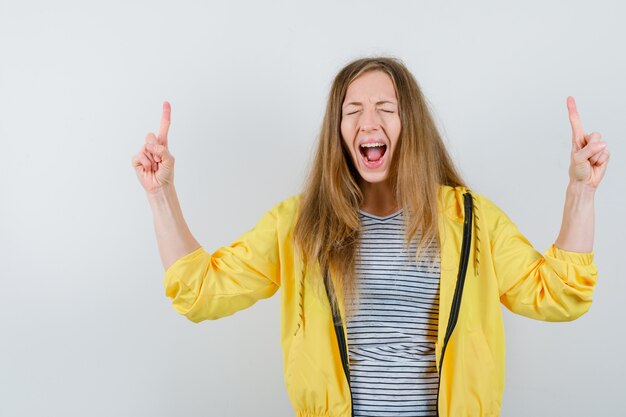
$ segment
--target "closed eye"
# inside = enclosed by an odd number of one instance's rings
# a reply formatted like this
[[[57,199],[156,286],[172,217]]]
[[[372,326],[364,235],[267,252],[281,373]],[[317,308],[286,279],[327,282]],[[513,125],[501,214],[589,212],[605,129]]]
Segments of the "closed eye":
[[[346,116],[351,115],[353,115],[360,112],[362,110],[352,110],[354,111],[346,112],[345,114]],[[379,109],[383,112],[391,114],[395,113],[395,111],[393,110],[383,109]]]

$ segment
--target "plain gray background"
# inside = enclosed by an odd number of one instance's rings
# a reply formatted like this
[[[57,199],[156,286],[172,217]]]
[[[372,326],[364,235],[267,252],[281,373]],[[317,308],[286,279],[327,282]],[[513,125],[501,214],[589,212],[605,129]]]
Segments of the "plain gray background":
[[[226,319],[194,325],[173,310],[164,294],[162,269],[155,240],[150,209],[130,163],[148,131],[157,131],[163,99],[172,101],[170,148],[176,159],[176,183],[185,216],[195,236],[210,252],[252,227],[265,211],[282,199],[299,192],[315,142],[331,80],[344,63],[363,55],[384,54],[400,57],[415,74],[430,102],[451,152],[470,186],[499,204],[541,252],[551,244],[559,231],[569,161],[570,131],[565,103],[567,95],[575,96],[586,131],[600,130],[613,153],[608,172],[597,194],[596,261],[601,274],[590,312],[573,323],[549,324],[514,316],[506,310],[507,364],[502,416],[624,416],[626,383],[624,320],[624,151],[626,6],[620,1],[527,1],[523,2],[347,1],[328,2],[194,1],[0,1],[0,416],[293,416],[284,385],[279,334],[279,294]]]

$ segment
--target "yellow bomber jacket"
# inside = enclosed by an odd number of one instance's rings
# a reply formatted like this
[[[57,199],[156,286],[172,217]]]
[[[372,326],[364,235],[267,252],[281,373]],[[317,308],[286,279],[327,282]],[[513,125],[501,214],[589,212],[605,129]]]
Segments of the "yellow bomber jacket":
[[[504,380],[504,331],[500,303],[517,314],[544,321],[570,321],[589,310],[597,275],[592,253],[574,253],[551,246],[543,255],[535,250],[506,215],[489,200],[462,187],[441,186],[439,191],[440,281],[440,301],[436,357],[440,380],[438,399],[438,416],[499,416]],[[318,266],[309,276],[294,247],[292,236],[300,199],[298,195],[281,202],[263,216],[256,226],[232,243],[209,255],[202,247],[178,259],[165,273],[165,287],[175,309],[194,322],[222,318],[250,306],[260,299],[270,297],[281,287],[281,339],[285,380],[288,394],[298,417],[352,417],[344,307],[339,305],[342,316],[334,320],[326,292],[313,290],[313,283],[322,277]]]

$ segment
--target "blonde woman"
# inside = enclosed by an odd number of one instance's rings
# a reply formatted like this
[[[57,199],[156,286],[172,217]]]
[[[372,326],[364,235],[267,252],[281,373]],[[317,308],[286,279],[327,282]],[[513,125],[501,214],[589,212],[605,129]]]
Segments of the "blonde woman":
[[[183,217],[174,186],[174,157],[168,152],[169,104],[165,102],[159,135],[149,134],[140,152],[133,159],[133,165],[152,206],[160,254],[164,265],[166,293],[176,310],[194,322],[228,316],[281,289],[281,330],[286,387],[297,416],[499,416],[504,380],[504,337],[500,303],[520,315],[547,321],[573,321],[589,309],[597,276],[592,251],[594,228],[594,194],[607,168],[609,153],[598,133],[584,133],[573,98],[566,101],[573,133],[570,171],[561,230],[554,244],[541,255],[496,205],[465,187],[446,150],[415,79],[400,61],[388,58],[369,58],[353,61],[339,72],[331,87],[314,163],[302,194],[283,200],[264,215],[253,229],[211,255],[194,239]]]

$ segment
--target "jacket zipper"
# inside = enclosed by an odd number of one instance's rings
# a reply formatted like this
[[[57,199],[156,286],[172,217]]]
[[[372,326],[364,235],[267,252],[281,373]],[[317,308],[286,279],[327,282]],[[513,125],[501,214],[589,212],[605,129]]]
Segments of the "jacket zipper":
[[[463,235],[459,268],[454,296],[440,360],[438,385],[437,390],[437,416],[439,416],[439,395],[441,376],[446,347],[458,320],[463,290],[469,259],[472,230],[473,207],[471,193],[464,193],[464,212],[465,216],[464,221]],[[350,393],[351,403],[351,416],[354,416],[354,407],[350,382],[350,372],[348,362],[348,355],[342,319],[335,314],[335,309],[331,304],[331,309],[333,317],[333,322],[341,357],[342,365],[347,381]],[[326,292],[329,300],[329,303],[331,299],[330,292],[332,285],[327,269],[324,276]]]
[[[331,309],[333,317],[333,323],[339,347],[342,365],[349,389],[351,402],[351,416],[354,416],[354,407],[350,382],[350,373],[348,361],[348,355],[347,346],[343,329],[343,323],[341,317],[336,317],[335,310],[339,311],[331,305]],[[331,298],[330,293],[332,285],[327,269],[324,275],[326,292],[330,303]],[[334,291],[333,287],[332,291]]]
[[[469,259],[472,230],[473,211],[472,198],[470,193],[464,193],[464,218],[463,235],[461,251],[461,256],[458,273],[455,291],[443,345],[439,365],[439,378],[437,390],[437,416],[439,416],[439,397],[440,385],[446,347],[458,320],[462,296],[465,280]]]

